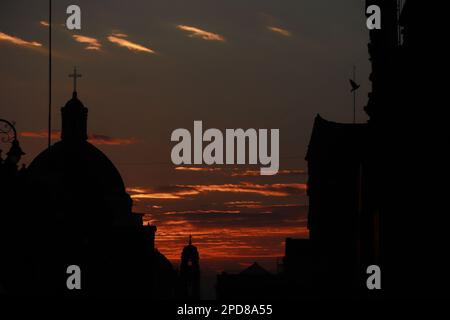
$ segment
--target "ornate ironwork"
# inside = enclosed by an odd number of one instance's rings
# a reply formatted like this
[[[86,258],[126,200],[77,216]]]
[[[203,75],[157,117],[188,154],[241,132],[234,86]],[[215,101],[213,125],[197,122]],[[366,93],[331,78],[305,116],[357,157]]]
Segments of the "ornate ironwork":
[[[2,119],[0,119],[0,141],[4,143],[11,143],[15,140],[17,140],[17,132],[15,128],[14,123],[12,123],[6,120]]]

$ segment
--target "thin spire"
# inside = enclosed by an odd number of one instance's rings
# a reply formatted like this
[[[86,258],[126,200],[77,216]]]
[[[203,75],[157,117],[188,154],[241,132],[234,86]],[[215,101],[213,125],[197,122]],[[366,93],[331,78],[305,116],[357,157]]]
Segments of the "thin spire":
[[[189,235],[189,245],[192,245],[192,235]]]
[[[49,86],[48,91],[49,89],[48,96],[48,147],[52,146],[51,145],[51,141],[52,121],[51,113],[52,109],[52,40],[52,6],[52,2],[53,1],[49,0],[49,28],[48,26],[49,31],[48,35],[49,39],[48,38],[49,53],[48,57],[49,79],[48,77],[49,82],[48,84]]]
[[[356,90],[354,90],[353,93],[353,123],[356,123]],[[353,80],[356,84],[356,66],[353,66]]]

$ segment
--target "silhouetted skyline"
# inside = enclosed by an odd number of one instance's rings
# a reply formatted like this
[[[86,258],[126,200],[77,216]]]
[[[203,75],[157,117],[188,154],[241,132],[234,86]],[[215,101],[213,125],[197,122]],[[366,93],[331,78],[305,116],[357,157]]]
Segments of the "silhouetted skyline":
[[[305,152],[316,113],[334,121],[351,122],[353,118],[353,101],[348,82],[354,64],[358,66],[358,81],[357,122],[367,119],[362,109],[367,99],[369,67],[367,50],[368,34],[365,24],[363,2],[354,0],[341,3],[330,1],[254,1],[243,3],[196,1],[188,5],[182,1],[116,1],[105,5],[100,2],[78,1],[82,11],[82,31],[67,31],[61,25],[65,20],[66,0],[54,4],[53,130],[60,130],[59,110],[72,92],[72,80],[67,77],[75,64],[83,76],[78,82],[79,97],[89,109],[89,138],[116,164],[134,201],[134,211],[147,214],[144,219],[159,226],[155,245],[173,261],[177,261],[188,234],[194,235],[206,269],[236,271],[258,260],[269,270],[275,267],[275,258],[283,256],[285,237],[307,237],[306,220],[307,209]],[[18,44],[0,37],[0,71],[0,101],[2,117],[16,121],[27,165],[46,146],[47,106],[46,30],[47,2],[7,1],[0,3],[0,33],[43,45]],[[203,120],[206,126],[218,128],[280,128],[280,173],[272,178],[255,175],[256,167],[225,167],[212,170],[180,169],[170,163],[170,133],[176,128],[190,128],[194,120]],[[145,48],[137,51],[124,46],[123,39]],[[319,94],[319,89],[328,93]]]

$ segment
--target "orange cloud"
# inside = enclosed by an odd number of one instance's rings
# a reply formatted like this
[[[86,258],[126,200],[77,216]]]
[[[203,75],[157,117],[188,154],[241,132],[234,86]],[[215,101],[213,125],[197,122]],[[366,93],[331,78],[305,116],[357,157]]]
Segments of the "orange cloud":
[[[261,204],[261,201],[231,201],[223,203],[230,206],[243,205],[248,205],[257,204]]]
[[[300,193],[302,191],[306,190],[306,184],[300,183],[289,183],[267,184],[256,184],[248,182],[242,182],[238,184],[222,184],[200,185],[180,185],[172,186],[163,190],[157,190],[149,188],[127,188],[128,192],[132,193],[130,198],[137,199],[179,199],[199,195],[202,193],[218,192],[231,193],[240,193],[253,194],[265,196],[282,197],[286,197]]]
[[[128,35],[123,33],[113,33],[110,35],[117,37],[128,37]]]
[[[184,31],[190,32],[189,37],[195,37],[200,38],[204,40],[211,41],[219,41],[224,42],[226,41],[224,37],[218,34],[217,34],[203,30],[202,29],[191,26],[183,25],[177,25],[177,28]]]
[[[48,27],[51,25],[46,21],[41,21],[39,22],[41,26]]]
[[[96,134],[92,134],[88,135],[88,140],[92,143],[98,145],[128,145],[137,143],[137,140],[134,138],[117,138],[104,135]]]
[[[42,47],[42,44],[38,42],[32,41],[30,42],[14,36],[11,36],[2,32],[0,32],[0,41],[3,41],[11,43],[19,46],[31,48],[37,48]]]
[[[127,192],[133,193],[131,195],[131,199],[180,199],[189,196],[197,195],[201,192],[194,190],[179,190],[168,192],[163,192],[148,188],[142,188],[136,187],[138,188],[127,188]]]
[[[308,238],[309,232],[306,226],[299,225],[276,227],[272,226],[268,227],[238,227],[234,228],[224,227],[216,227],[197,229],[185,219],[178,221],[169,221],[158,224],[158,231],[156,237],[156,244],[159,250],[171,260],[178,260],[182,249],[186,244],[189,235],[192,235],[194,243],[199,250],[202,259],[250,259],[277,258],[284,255],[284,240],[286,237],[303,238]]]
[[[181,214],[238,214],[241,212],[238,210],[191,210],[189,211],[172,211],[164,212],[162,213],[166,215]]]
[[[183,167],[175,167],[175,170],[180,171],[185,171],[202,172],[209,172],[222,171],[222,169],[220,168],[215,168],[197,167],[187,167],[181,166]]]
[[[187,185],[182,187],[189,187],[194,189],[200,192],[218,192],[241,193],[248,193],[266,196],[284,197],[292,194],[291,190],[297,191],[302,190],[306,190],[306,184],[295,183],[273,184],[255,184],[248,182],[242,182],[239,184],[233,184],[211,185]]]
[[[184,196],[170,193],[138,193],[140,194],[135,194],[131,195],[131,198],[134,199],[180,199]]]
[[[93,50],[97,51],[101,50],[101,45],[99,41],[95,38],[79,35],[74,35],[72,36],[75,40],[76,41],[85,44],[87,44],[88,45],[84,48],[87,50]]]
[[[181,199],[183,195],[179,195],[170,193],[138,193],[140,194],[135,194],[131,195],[131,198],[134,199]]]
[[[260,170],[253,170],[237,168],[210,167],[199,167],[179,166],[174,169],[178,171],[195,172],[218,172],[227,175],[231,175],[232,177],[247,176],[253,177],[253,176],[257,177],[261,176]],[[285,169],[277,171],[277,175],[295,175],[306,174],[305,170],[299,169]]]
[[[111,42],[117,44],[117,45],[128,49],[132,51],[149,53],[150,54],[154,54],[157,53],[153,50],[142,45],[123,39],[124,36],[127,36],[123,34],[119,34],[121,36],[118,36],[118,34],[112,34],[106,38]]]
[[[135,144],[137,141],[133,138],[116,138],[104,135],[94,134],[88,134],[88,140],[92,143],[96,145],[124,145]],[[39,131],[29,131],[21,132],[20,135],[27,138],[36,138],[40,139],[48,137],[48,133],[44,129]],[[61,131],[52,131],[51,136],[52,139],[55,140],[59,139],[61,135]]]
[[[287,193],[282,191],[270,190],[268,187],[264,188],[261,184],[260,186],[256,185],[251,185],[253,186],[247,185],[248,186],[243,185],[231,184],[225,184],[221,185],[193,185],[189,186],[201,192],[217,192],[240,193],[248,193],[257,194],[265,196],[275,196],[280,197],[290,195]]]
[[[293,34],[291,32],[285,29],[278,27],[270,26],[266,27],[271,31],[275,33],[279,34],[283,36],[289,37]]]
[[[47,138],[48,136],[48,132],[44,130],[40,130],[42,131],[28,131],[22,132],[21,131],[20,136],[28,138]],[[51,138],[54,139],[59,139],[60,137],[60,131],[52,131],[51,134]]]
[[[225,203],[229,205],[227,206],[233,207],[251,209],[264,209],[266,210],[276,208],[291,208],[300,207],[300,205],[298,204],[269,204],[269,205],[258,203],[253,203],[249,201],[250,202],[241,202],[243,203],[235,202],[231,202]]]
[[[234,172],[230,175],[235,176],[259,176],[261,175],[260,170],[246,170],[241,172],[237,171]],[[304,174],[305,172],[304,170],[298,169],[286,169],[284,170],[278,170],[277,175],[281,175],[298,174]]]

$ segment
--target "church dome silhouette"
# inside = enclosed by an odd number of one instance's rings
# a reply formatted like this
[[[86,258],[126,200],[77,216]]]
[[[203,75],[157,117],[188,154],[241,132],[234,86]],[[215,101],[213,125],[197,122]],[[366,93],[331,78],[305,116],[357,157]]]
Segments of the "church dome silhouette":
[[[37,195],[36,200],[42,205],[44,201],[50,201],[49,208],[44,204],[47,208],[47,215],[56,215],[58,219],[65,221],[71,220],[84,226],[108,224],[130,224],[133,219],[124,215],[132,216],[131,212],[132,202],[130,197],[126,192],[124,183],[118,170],[104,153],[87,141],[87,116],[88,110],[78,98],[75,91],[72,97],[61,109],[62,123],[61,140],[45,150],[36,157],[28,167],[29,185]]]
[[[118,298],[143,297],[166,298],[174,295],[176,275],[170,262],[155,247],[156,225],[143,225],[143,214],[132,212],[132,199],[127,193],[120,173],[107,156],[88,141],[87,128],[88,110],[79,99],[76,90],[76,78],[80,76],[74,69],[74,89],[72,97],[61,109],[62,125],[60,141],[55,143],[37,156],[28,167],[24,185],[25,198],[23,212],[23,216],[27,229],[27,246],[32,248],[33,255],[26,258],[32,260],[34,269],[30,272],[34,288],[44,295],[51,296],[60,294],[70,297]],[[78,265],[82,271],[81,281],[83,290],[66,290],[67,268],[71,265]]]
[[[39,154],[32,162],[29,166],[30,177],[36,179],[52,176],[56,173],[60,174],[57,180],[52,180],[55,182],[64,182],[64,179],[70,177],[70,183],[72,184],[79,180],[83,185],[84,188],[94,188],[98,191],[107,194],[116,194],[125,193],[125,188],[124,183],[117,169],[104,153],[87,141],[75,147],[63,141],[59,141]],[[49,183],[49,179],[45,179]]]

